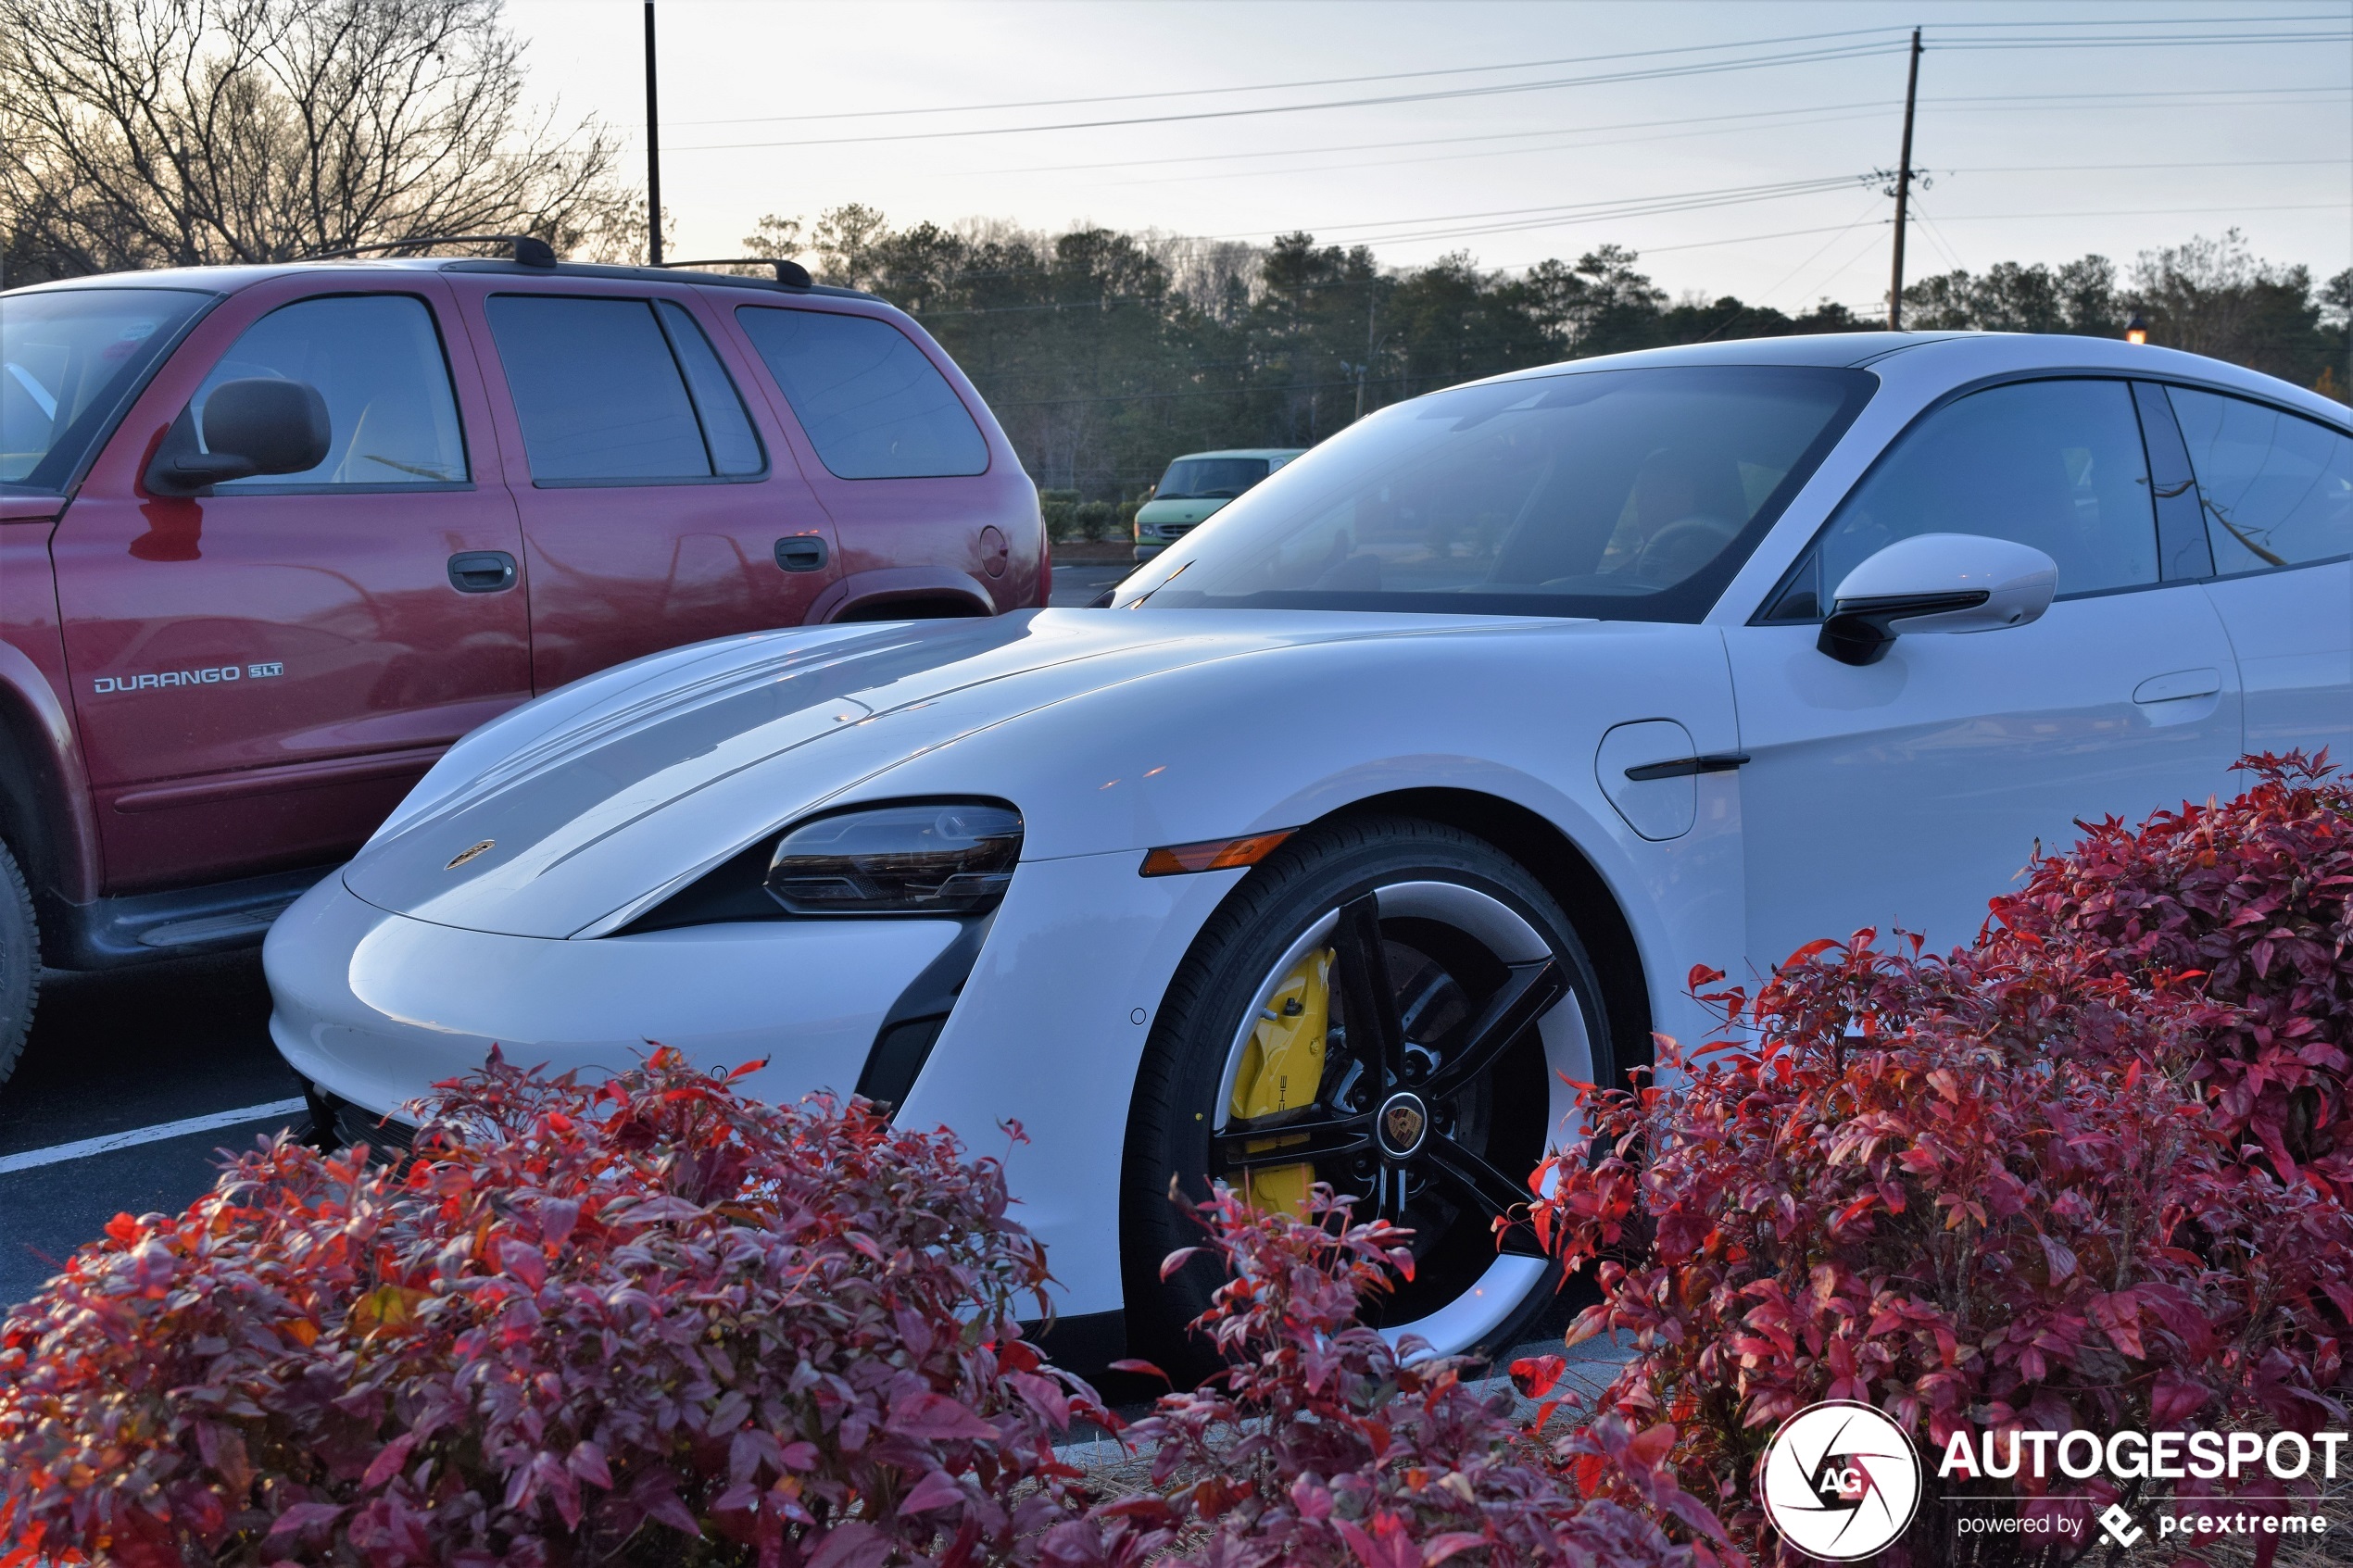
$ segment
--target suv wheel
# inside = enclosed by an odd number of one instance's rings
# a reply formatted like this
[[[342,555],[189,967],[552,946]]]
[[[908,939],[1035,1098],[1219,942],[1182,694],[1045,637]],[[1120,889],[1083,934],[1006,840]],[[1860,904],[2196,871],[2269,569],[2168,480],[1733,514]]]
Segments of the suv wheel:
[[[1264,863],[1213,916],[1172,984],[1149,1043],[1131,1113],[1123,1197],[1126,1314],[1133,1348],[1176,1375],[1212,1371],[1186,1331],[1223,1276],[1214,1261],[1200,1258],[1162,1285],[1159,1261],[1201,1237],[1166,1199],[1172,1178],[1198,1196],[1213,1178],[1245,1191],[1262,1207],[1296,1207],[1316,1181],[1414,1231],[1415,1278],[1365,1309],[1384,1333],[1419,1337],[1440,1354],[1490,1355],[1506,1347],[1552,1298],[1559,1274],[1526,1224],[1527,1180],[1547,1148],[1574,1135],[1575,1084],[1608,1080],[1615,1064],[1596,976],[1571,922],[1534,877],[1488,843],[1447,826],[1409,820],[1369,820],[1303,833]]]
[[[0,843],[0,1085],[9,1078],[19,1060],[33,1013],[40,976],[38,929],[27,884],[7,846]]]

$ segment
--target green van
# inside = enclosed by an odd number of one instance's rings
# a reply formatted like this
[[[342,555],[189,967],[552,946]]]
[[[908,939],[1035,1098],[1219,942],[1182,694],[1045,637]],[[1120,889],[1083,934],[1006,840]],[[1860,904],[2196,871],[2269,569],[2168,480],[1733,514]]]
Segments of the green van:
[[[1174,459],[1135,520],[1135,560],[1148,560],[1234,498],[1302,453],[1303,449],[1248,448],[1210,451],[1181,456]]]

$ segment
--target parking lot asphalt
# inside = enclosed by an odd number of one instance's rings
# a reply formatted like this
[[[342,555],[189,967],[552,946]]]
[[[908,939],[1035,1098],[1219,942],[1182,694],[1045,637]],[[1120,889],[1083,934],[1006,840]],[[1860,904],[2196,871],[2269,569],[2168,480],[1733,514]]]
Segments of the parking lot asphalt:
[[[113,974],[49,974],[23,1060],[0,1092],[0,1304],[23,1300],[77,1245],[99,1235],[114,1213],[178,1210],[210,1185],[215,1149],[249,1147],[253,1137],[302,1119],[280,1114],[24,1169],[7,1170],[15,1157],[223,1112],[284,1102],[299,1092],[267,1037],[268,997],[257,952],[169,962]]]

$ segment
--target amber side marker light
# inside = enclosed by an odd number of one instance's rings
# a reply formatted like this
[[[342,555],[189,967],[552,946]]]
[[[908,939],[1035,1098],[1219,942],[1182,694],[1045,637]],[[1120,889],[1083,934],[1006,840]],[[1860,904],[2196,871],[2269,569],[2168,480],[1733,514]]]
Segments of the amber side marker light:
[[[1266,857],[1298,830],[1286,829],[1239,837],[1158,847],[1147,852],[1139,873],[1147,877],[1184,874],[1252,866]]]

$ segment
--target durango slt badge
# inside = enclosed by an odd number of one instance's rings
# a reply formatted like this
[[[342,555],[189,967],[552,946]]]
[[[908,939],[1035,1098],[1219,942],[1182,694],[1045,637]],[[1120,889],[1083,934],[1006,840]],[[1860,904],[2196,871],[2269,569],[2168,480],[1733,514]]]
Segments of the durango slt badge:
[[[265,662],[145,673],[133,675],[95,677],[93,682],[94,694],[103,695],[111,693],[227,683],[245,679],[266,679],[283,675],[283,662]]]
[[[484,839],[461,851],[447,862],[444,870],[453,870],[465,864],[484,854],[495,847],[495,839]]]

